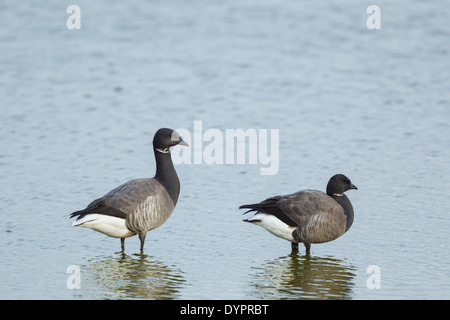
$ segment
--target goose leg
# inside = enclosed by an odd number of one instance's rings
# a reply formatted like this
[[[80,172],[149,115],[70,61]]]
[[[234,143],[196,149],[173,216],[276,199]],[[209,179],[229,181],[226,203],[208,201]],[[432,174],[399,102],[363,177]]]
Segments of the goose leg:
[[[144,246],[146,236],[146,232],[142,232],[144,233],[139,233],[139,237],[141,245],[140,246],[140,250],[142,254]]]
[[[311,245],[310,243],[304,243],[306,249],[306,253],[309,254],[310,253],[310,249]]]
[[[292,242],[291,245],[293,251],[298,251],[298,243],[296,243]]]
[[[121,249],[123,253],[125,248],[124,244],[125,238],[120,238],[121,242]]]

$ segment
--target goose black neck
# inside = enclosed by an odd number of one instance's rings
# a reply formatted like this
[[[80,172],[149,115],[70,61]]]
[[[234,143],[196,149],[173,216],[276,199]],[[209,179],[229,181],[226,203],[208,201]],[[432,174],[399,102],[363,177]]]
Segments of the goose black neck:
[[[175,206],[176,205],[178,198],[180,190],[180,183],[176,172],[172,162],[170,151],[164,153],[159,151],[154,148],[155,157],[156,163],[156,173],[154,178],[164,186],[172,200]]]
[[[344,194],[342,195],[329,195],[335,200],[343,207],[345,216],[346,216],[346,231],[350,228],[353,222],[354,218],[354,212],[353,207],[348,197]]]

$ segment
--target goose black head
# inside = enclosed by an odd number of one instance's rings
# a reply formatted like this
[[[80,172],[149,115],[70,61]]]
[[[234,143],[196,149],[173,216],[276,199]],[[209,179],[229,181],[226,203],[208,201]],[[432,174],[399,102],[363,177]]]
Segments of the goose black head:
[[[349,191],[347,190],[353,189],[357,190],[356,186],[352,184],[349,178],[342,174],[337,174],[330,178],[330,179],[327,185],[327,189],[326,190],[328,195],[342,196],[344,192]]]
[[[161,128],[155,133],[153,141],[153,145],[154,149],[160,152],[164,153],[168,153],[170,147],[174,146],[180,144],[178,145],[189,146],[176,131],[168,128]]]

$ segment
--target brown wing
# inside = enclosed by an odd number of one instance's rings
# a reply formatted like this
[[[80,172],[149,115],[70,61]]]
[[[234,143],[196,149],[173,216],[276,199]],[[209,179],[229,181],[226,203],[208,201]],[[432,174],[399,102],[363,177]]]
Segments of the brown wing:
[[[283,213],[296,223],[297,226],[302,226],[304,219],[316,214],[329,211],[338,208],[342,208],[336,201],[321,191],[311,190],[304,190],[290,195],[280,197],[277,202],[277,205]]]
[[[131,180],[121,185],[104,195],[100,200],[102,200],[104,205],[114,208],[123,212],[127,215],[132,214],[136,209],[140,205],[149,197],[153,197],[165,190],[161,184],[157,180],[148,178]]]
[[[281,211],[291,219],[297,223],[298,227],[296,231],[296,235],[302,242],[315,243],[321,243],[330,241],[335,239],[342,235],[346,230],[346,219],[343,207],[332,198],[320,191],[310,190],[305,190],[294,194],[284,199],[280,199],[278,203]]]
[[[319,243],[334,240],[345,232],[346,220],[343,208],[333,199],[321,191],[313,190],[305,190],[289,195],[272,197],[265,200],[258,204],[248,205],[243,206],[240,208],[251,208],[251,211],[257,211],[274,215],[281,220],[291,226],[297,227],[294,235],[300,242]]]
[[[99,213],[119,217],[127,220],[127,225],[129,229],[137,233],[147,231],[156,228],[166,221],[172,212],[174,208],[173,202],[165,189],[157,180],[149,178],[142,178],[129,181],[110,191],[102,197],[91,202],[86,209],[72,213],[70,217],[79,216],[80,219],[85,215],[91,213]]]

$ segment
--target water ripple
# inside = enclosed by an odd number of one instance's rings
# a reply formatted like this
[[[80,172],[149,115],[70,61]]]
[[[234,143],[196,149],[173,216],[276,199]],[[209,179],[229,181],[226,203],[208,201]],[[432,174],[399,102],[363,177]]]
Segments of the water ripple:
[[[142,254],[138,254],[128,255],[120,253],[116,256],[99,256],[88,260],[86,264],[81,267],[81,276],[82,298],[93,299],[173,299],[177,298],[180,290],[185,284],[183,276],[183,272],[176,267],[168,265],[155,257]]]
[[[254,294],[262,299],[351,299],[351,293],[354,282],[355,272],[356,268],[343,260],[330,257],[312,257],[308,255],[302,256],[292,252],[290,255],[281,257],[267,262],[263,266],[254,267],[254,276],[251,281],[251,285],[254,289]]]

